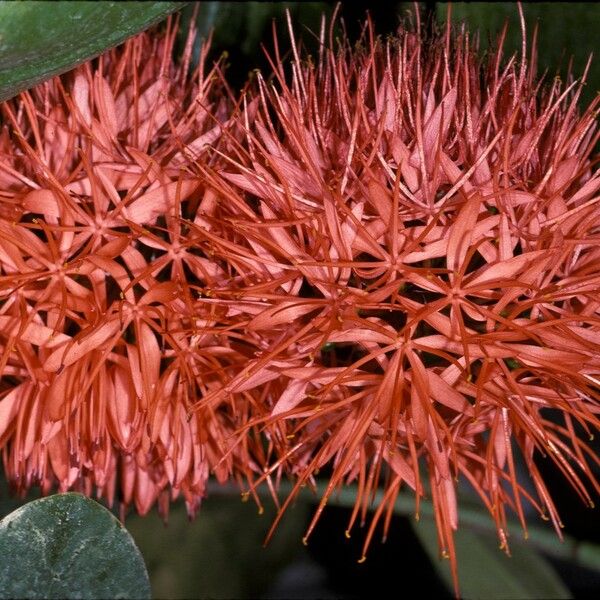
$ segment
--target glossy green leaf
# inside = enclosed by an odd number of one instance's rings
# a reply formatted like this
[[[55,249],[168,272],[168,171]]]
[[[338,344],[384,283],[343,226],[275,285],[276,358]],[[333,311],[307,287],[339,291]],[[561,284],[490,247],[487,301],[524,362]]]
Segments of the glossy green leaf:
[[[187,2],[136,2],[26,1],[20,2],[0,1],[0,101],[4,100],[55,75],[62,73],[116,45],[165,18],[169,14],[183,7]]]
[[[143,559],[132,538],[118,520],[106,509],[96,502],[76,493],[66,493],[32,501],[5,517],[0,524],[0,598],[150,598],[150,586]]]
[[[515,539],[510,542],[511,557],[500,550],[496,536],[490,533],[481,533],[463,526],[455,533],[455,540],[458,564],[461,597],[468,599],[503,600],[519,599],[518,600],[558,599],[571,598],[570,592],[547,561],[530,545]],[[414,525],[414,529],[431,559],[439,574],[451,592],[453,587],[449,561],[439,559],[437,532],[434,519],[423,519]]]

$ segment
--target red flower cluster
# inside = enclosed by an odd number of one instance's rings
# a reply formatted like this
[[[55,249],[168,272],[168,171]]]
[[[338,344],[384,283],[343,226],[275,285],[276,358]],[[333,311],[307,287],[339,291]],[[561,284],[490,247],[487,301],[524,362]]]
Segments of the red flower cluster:
[[[193,220],[204,192],[193,168],[195,154],[219,136],[219,119],[229,118],[225,90],[216,84],[216,70],[204,72],[204,55],[197,71],[188,77],[193,31],[179,66],[171,61],[177,28],[170,25],[163,35],[143,34],[61,79],[56,78],[2,106],[3,127],[0,142],[0,188],[3,202],[0,224],[0,304],[2,399],[0,406],[0,439],[7,478],[21,491],[37,483],[46,494],[57,482],[60,490],[75,489],[92,495],[94,488],[112,504],[117,486],[123,506],[134,502],[139,513],[146,513],[161,494],[163,511],[168,508],[169,496],[183,492],[191,513],[197,508],[211,467],[224,479],[232,467],[220,464],[223,441],[235,432],[235,419],[224,410],[215,415],[191,415],[188,408],[209,390],[221,387],[224,375],[218,365],[232,353],[208,333],[224,309],[201,304],[188,280],[204,281],[227,277],[220,266],[204,255]]]
[[[265,479],[274,494],[280,477],[292,477],[298,489],[326,467],[331,477],[320,508],[336,488],[357,481],[359,491],[349,530],[377,487],[385,491],[365,540],[365,552],[380,517],[387,526],[400,487],[409,486],[418,498],[430,494],[434,504],[441,548],[455,564],[453,533],[458,524],[456,482],[462,478],[476,490],[496,523],[502,545],[507,546],[506,507],[516,512],[525,528],[524,501],[560,526],[560,519],[533,458],[538,454],[551,458],[585,502],[592,504],[588,488],[600,489],[589,464],[599,460],[580,436],[597,430],[600,394],[600,172],[593,168],[599,98],[581,115],[578,108],[583,82],[540,81],[535,76],[536,51],[502,62],[502,40],[484,64],[466,32],[447,29],[424,41],[417,29],[401,29],[396,40],[380,41],[368,24],[359,47],[335,46],[324,25],[316,65],[293,46],[293,61],[282,62],[276,49],[271,78],[258,74],[238,99],[230,92],[217,66],[205,74],[204,55],[196,72],[187,78],[192,36],[179,66],[170,61],[175,28],[162,35],[144,34],[93,62],[3,105],[0,141],[0,377],[0,440],[7,477],[22,491],[39,483],[46,493],[55,485],[113,498],[118,486],[122,501],[144,514],[158,498],[162,510],[182,492],[192,514],[201,500],[209,473],[254,488]],[[528,468],[536,498],[516,473],[518,460]]]

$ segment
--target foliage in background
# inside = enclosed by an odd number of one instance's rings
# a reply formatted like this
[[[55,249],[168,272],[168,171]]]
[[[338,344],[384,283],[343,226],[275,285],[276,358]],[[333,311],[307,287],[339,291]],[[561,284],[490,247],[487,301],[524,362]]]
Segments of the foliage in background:
[[[570,598],[570,592],[546,559],[526,544],[525,540],[513,540],[510,557],[499,551],[497,541],[488,534],[479,532],[463,525],[456,533],[456,543],[461,579],[461,596],[468,599],[481,598],[487,600],[516,600],[563,599]],[[440,559],[437,545],[437,535],[433,520],[428,519],[414,525],[414,529],[433,562]],[[450,569],[445,569],[441,565],[437,568],[450,590],[452,583]]]
[[[537,40],[539,61],[538,71],[540,75],[547,69],[547,79],[550,83],[556,74],[566,77],[569,62],[572,58],[572,73],[576,79],[583,74],[590,55],[594,55],[588,82],[582,96],[582,107],[590,103],[600,90],[600,60],[598,38],[600,27],[600,4],[596,2],[592,3],[572,2],[525,2],[523,6],[527,24],[530,45],[536,23],[539,28]],[[457,22],[466,22],[472,32],[479,30],[482,50],[489,48],[489,41],[495,39],[506,20],[509,24],[506,45],[506,58],[513,52],[519,52],[521,47],[521,39],[518,15],[515,2],[458,2],[452,4],[452,21]],[[436,7],[436,17],[439,24],[446,20],[448,3],[437,2]]]
[[[275,19],[280,41],[286,47],[287,26],[285,20],[285,10],[289,9],[298,32],[310,48],[312,37],[310,31],[318,34],[322,13],[330,18],[336,2],[201,2],[198,20],[200,34],[204,36],[213,28],[213,52],[215,57],[226,51],[229,55],[229,75],[238,86],[243,84],[250,71],[257,66],[267,66],[260,45],[272,48],[271,22]],[[597,33],[600,29],[600,4],[576,2],[525,2],[524,9],[530,42],[536,22],[539,23],[539,72],[549,69],[548,79],[553,79],[558,67],[563,78],[566,74],[568,61],[573,55],[573,73],[577,77],[582,74],[590,54],[598,52]],[[521,50],[521,36],[516,2],[452,2],[451,16],[454,23],[465,21],[472,32],[479,30],[482,49],[488,49],[490,39],[495,39],[507,19],[509,24],[505,56]],[[414,6],[413,2],[368,2],[362,1],[342,2],[340,10],[350,36],[356,38],[367,10],[372,15],[377,31],[384,36],[395,32],[400,20],[408,17]],[[592,101],[600,87],[600,57],[593,62],[588,83],[582,97],[583,106]],[[424,19],[433,14],[440,25],[446,21],[448,2],[419,2]],[[190,18],[194,8],[191,4],[182,10],[184,25]]]
[[[153,594],[154,598],[259,598],[267,591],[279,573],[291,562],[308,556],[300,541],[309,511],[309,504],[305,502],[297,504],[269,544],[263,547],[265,534],[276,515],[275,507],[268,502],[259,514],[254,502],[241,502],[237,489],[221,493],[216,489],[204,502],[197,518],[191,523],[181,502],[170,512],[167,527],[155,513],[144,517],[133,515],[127,518],[126,526],[142,552],[151,576]]]

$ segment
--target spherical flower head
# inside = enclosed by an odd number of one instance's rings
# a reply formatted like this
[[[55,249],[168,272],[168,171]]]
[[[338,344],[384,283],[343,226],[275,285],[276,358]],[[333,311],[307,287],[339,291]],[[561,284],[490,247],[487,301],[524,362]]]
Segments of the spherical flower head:
[[[235,238],[218,242],[234,267],[231,284],[240,300],[238,330],[256,354],[223,390],[217,390],[197,403],[200,410],[241,392],[255,396],[253,418],[240,433],[240,443],[253,427],[266,432],[271,452],[262,481],[290,473],[297,484],[285,505],[320,470],[327,469],[331,477],[307,537],[333,491],[355,481],[359,490],[348,530],[365,514],[374,490],[383,488],[383,500],[375,511],[365,541],[365,554],[378,521],[387,526],[400,488],[414,489],[417,515],[421,496],[433,499],[441,552],[450,559],[457,580],[453,533],[460,523],[456,489],[461,481],[473,487],[494,519],[502,546],[508,551],[507,508],[516,513],[525,529],[525,505],[533,506],[560,531],[561,520],[537,466],[539,455],[554,462],[586,504],[593,505],[588,489],[599,490],[590,463],[598,460],[587,444],[598,424],[600,389],[600,264],[598,251],[600,178],[592,153],[597,140],[598,97],[582,115],[578,103],[584,81],[537,80],[535,47],[528,55],[523,18],[523,53],[502,63],[502,40],[484,62],[466,31],[447,27],[425,39],[418,28],[401,28],[396,39],[380,40],[369,22],[356,49],[343,40],[337,50],[323,25],[318,59],[305,58],[294,43],[291,62],[282,62],[276,49],[269,78],[258,75],[235,116],[246,137],[236,154],[223,157],[228,164],[204,168],[206,180],[219,199],[213,221],[235,223]],[[521,478],[519,463],[528,471],[529,481]]]

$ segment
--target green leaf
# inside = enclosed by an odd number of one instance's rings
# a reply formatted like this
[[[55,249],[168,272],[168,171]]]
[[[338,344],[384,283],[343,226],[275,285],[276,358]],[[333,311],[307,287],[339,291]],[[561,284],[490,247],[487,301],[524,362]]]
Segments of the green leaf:
[[[551,599],[562,599],[572,597],[569,591],[550,565],[532,546],[514,539],[510,543],[511,557],[499,549],[497,538],[494,534],[477,532],[463,526],[455,533],[455,538],[460,584],[461,598],[490,600],[501,599],[536,600],[540,598]],[[418,536],[437,570],[439,575],[445,582],[449,590],[453,591],[453,584],[448,561],[439,559],[436,525],[433,519],[427,518],[413,525],[414,530]]]
[[[150,585],[142,556],[128,532],[109,511],[94,501],[75,493],[65,493],[33,501],[5,517],[0,524],[0,598],[150,598]]]
[[[41,1],[0,1],[0,102],[55,75],[62,73],[116,45],[165,18],[170,13],[183,7],[187,2],[106,2],[66,1],[51,2]]]

